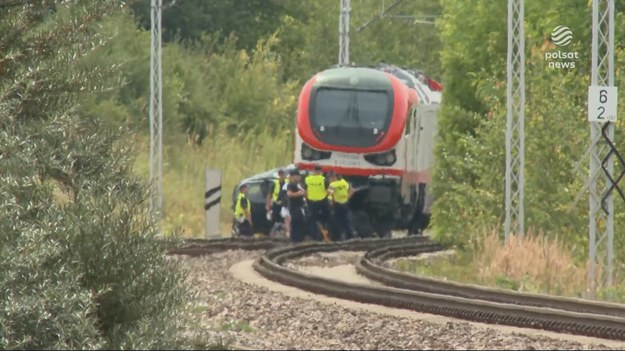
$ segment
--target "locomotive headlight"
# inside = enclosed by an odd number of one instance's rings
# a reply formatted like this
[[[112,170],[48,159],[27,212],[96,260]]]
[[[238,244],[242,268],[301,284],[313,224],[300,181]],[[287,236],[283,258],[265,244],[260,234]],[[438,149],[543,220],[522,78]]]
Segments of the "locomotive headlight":
[[[367,161],[375,165],[380,166],[390,166],[394,164],[397,160],[395,152],[395,150],[391,150],[383,153],[366,155],[365,158]]]
[[[331,154],[331,152],[323,151],[319,151],[312,148],[305,143],[302,143],[301,148],[301,155],[302,159],[309,161],[328,159],[330,158]]]
[[[308,159],[312,158],[313,154],[313,150],[304,143],[302,143],[302,148],[301,150],[302,158],[307,159]]]

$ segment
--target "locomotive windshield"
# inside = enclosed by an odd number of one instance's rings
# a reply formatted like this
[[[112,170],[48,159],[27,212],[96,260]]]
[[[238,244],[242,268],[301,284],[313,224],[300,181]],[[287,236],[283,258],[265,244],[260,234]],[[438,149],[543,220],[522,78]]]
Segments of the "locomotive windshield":
[[[387,90],[360,90],[348,89],[320,88],[313,94],[310,106],[310,122],[313,130],[319,139],[326,143],[339,146],[358,147],[370,147],[379,142],[389,127],[393,110],[392,95]]]

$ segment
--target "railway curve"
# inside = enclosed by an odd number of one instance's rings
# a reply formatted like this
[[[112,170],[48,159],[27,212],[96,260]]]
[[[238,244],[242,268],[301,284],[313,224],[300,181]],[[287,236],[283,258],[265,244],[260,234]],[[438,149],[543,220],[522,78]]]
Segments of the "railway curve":
[[[625,318],[625,305],[549,295],[527,293],[448,281],[407,273],[384,267],[383,262],[392,258],[412,256],[427,252],[427,247],[416,245],[393,245],[369,251],[356,263],[356,271],[369,279],[380,282],[387,286],[416,291],[461,297],[470,299],[528,306],[548,308],[567,311],[613,316]]]
[[[311,292],[354,301],[441,315],[470,321],[546,330],[616,340],[625,340],[625,306],[621,305],[542,295],[528,294],[443,281],[400,272],[384,267],[382,262],[389,258],[441,251],[444,247],[424,237],[417,236],[398,239],[366,239],[335,243],[307,243],[294,245],[283,239],[228,239],[187,241],[186,246],[171,250],[170,254],[198,256],[232,249],[255,250],[268,250],[254,264],[254,269],[265,278]],[[326,278],[287,268],[284,264],[289,260],[317,253],[336,251],[363,251],[367,252],[355,266],[359,274],[385,285],[380,287],[346,282]]]

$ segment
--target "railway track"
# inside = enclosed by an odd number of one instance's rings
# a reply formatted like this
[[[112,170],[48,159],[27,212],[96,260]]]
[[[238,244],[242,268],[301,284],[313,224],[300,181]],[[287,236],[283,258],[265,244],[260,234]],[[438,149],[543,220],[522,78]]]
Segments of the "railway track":
[[[239,240],[227,239],[206,241],[200,240],[189,242],[187,246],[170,251],[174,254],[199,255],[231,249],[268,250],[254,265],[254,269],[267,279],[315,293],[349,300],[447,316],[472,321],[538,329],[617,340],[625,340],[625,306],[623,305],[544,295],[538,295],[443,281],[400,272],[384,267],[383,262],[391,258],[439,251],[444,248],[424,237],[408,237],[399,239],[369,239],[335,243],[310,243],[293,245],[282,239]],[[355,267],[360,274],[370,279],[385,284],[381,287],[345,282],[329,279],[288,268],[283,265],[289,260],[316,253],[336,251],[367,251]]]
[[[239,249],[244,250],[267,250],[279,246],[289,245],[290,241],[278,238],[264,238],[256,239],[254,238],[246,239],[224,238],[222,239],[188,239],[183,241],[181,246],[170,250],[168,255],[176,255],[199,256],[230,250],[235,250]]]

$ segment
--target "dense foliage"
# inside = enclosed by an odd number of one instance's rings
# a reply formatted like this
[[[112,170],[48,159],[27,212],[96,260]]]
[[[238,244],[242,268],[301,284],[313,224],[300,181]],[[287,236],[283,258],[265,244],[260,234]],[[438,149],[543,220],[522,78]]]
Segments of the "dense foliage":
[[[329,11],[338,13],[338,2],[331,0],[310,1],[304,2],[279,0],[263,1],[187,1],[178,1],[162,12],[164,29],[163,68],[164,119],[167,127],[188,133],[191,138],[199,142],[225,127],[229,134],[251,131],[259,126],[268,127],[278,135],[293,128],[296,101],[301,85],[315,73],[335,63],[338,49],[338,16],[328,16]],[[149,23],[147,1],[136,1],[130,3],[133,10],[108,22],[103,29],[109,35],[116,35],[112,42],[88,59],[93,62],[123,62],[128,85],[112,94],[93,97],[84,106],[89,116],[105,115],[116,123],[128,121],[141,128],[147,128],[145,121],[148,107],[146,98],[149,94],[149,30],[144,29]],[[440,45],[433,25],[412,25],[406,22],[378,19],[362,31],[351,34],[351,61],[368,63],[395,62],[412,67],[422,67],[436,76],[439,72],[439,63],[435,53]],[[365,0],[352,3],[352,21],[354,27],[360,26],[373,18],[381,9],[380,2],[372,0]],[[436,13],[441,11],[434,0],[427,5],[409,2],[402,3],[394,11],[400,14]],[[252,12],[258,17],[248,22]],[[195,21],[195,17],[208,19]]]
[[[18,6],[3,11],[0,17],[0,50],[4,55],[0,62],[0,219],[0,349],[170,348],[180,346],[184,307],[187,299],[180,269],[164,260],[165,241],[155,239],[146,215],[145,188],[132,172],[131,149],[124,143],[122,130],[108,128],[97,120],[84,119],[74,107],[80,94],[97,92],[110,87],[101,85],[116,73],[115,66],[92,66],[81,64],[80,59],[105,39],[98,31],[98,23],[108,16],[118,13],[119,2],[115,0],[82,0],[61,5],[54,1],[40,1],[25,7]]]
[[[439,124],[440,132],[434,185],[437,198],[434,211],[434,228],[438,236],[459,244],[467,243],[472,233],[465,228],[477,228],[484,225],[490,226],[503,222],[505,206],[504,197],[505,181],[506,57],[507,47],[506,24],[507,4],[488,1],[476,1],[470,4],[455,0],[442,0],[444,13],[439,25],[443,47],[441,55],[445,84],[443,111]],[[586,114],[587,87],[589,83],[591,10],[589,1],[554,1],[546,3],[526,3],[526,136],[525,191],[526,227],[558,236],[580,252],[579,258],[584,258],[587,248],[588,194],[575,201],[588,175],[588,158],[583,156],[589,145],[590,135]],[[550,67],[544,53],[558,51],[579,52],[573,69],[559,69]],[[568,25],[574,33],[573,42],[564,48],[555,46],[549,38],[552,29],[559,25]],[[617,83],[622,90],[624,84],[618,78],[625,53],[621,45],[617,45],[615,57]],[[617,12],[615,35],[618,44],[625,35],[623,14]],[[623,204],[617,196],[617,229],[623,218]],[[617,140],[623,140],[622,123],[617,124]],[[619,248],[625,243],[617,238]],[[625,101],[620,98],[619,107]],[[470,11],[472,16],[463,15]]]

